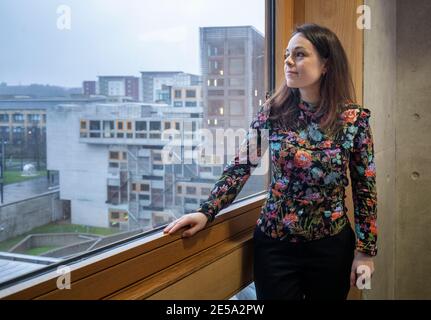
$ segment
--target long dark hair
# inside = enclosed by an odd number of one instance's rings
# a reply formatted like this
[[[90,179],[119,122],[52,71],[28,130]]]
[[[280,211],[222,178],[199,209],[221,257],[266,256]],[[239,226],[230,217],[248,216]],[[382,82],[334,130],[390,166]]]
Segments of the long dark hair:
[[[316,49],[321,58],[326,59],[327,72],[321,77],[320,88],[320,103],[315,110],[316,115],[320,115],[320,128],[329,134],[334,136],[340,132],[341,126],[338,116],[346,103],[351,104],[356,100],[354,88],[347,56],[336,34],[327,28],[314,24],[304,24],[296,27],[292,35],[293,36],[299,33],[311,42]],[[265,102],[270,104],[270,112],[269,119],[277,127],[287,129],[291,128],[296,129],[298,128],[296,123],[299,115],[299,109],[296,107],[300,100],[300,93],[298,88],[292,88],[288,87],[285,80],[278,90]]]

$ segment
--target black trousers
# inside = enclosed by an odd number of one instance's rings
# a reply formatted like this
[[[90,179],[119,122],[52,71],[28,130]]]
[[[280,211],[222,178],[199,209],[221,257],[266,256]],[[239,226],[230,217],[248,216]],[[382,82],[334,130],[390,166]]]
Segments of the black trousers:
[[[350,272],[354,256],[355,244],[355,235],[349,223],[338,235],[303,243],[294,243],[273,239],[267,236],[256,226],[254,233],[254,280],[258,300],[346,300],[350,287]]]

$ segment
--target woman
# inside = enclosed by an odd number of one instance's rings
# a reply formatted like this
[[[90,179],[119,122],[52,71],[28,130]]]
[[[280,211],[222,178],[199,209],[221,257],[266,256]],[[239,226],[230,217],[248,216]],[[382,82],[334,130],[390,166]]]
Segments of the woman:
[[[354,103],[354,90],[346,55],[341,43],[333,32],[326,28],[313,24],[306,24],[296,28],[285,51],[285,81],[275,94],[261,106],[250,127],[259,133],[267,129],[273,167],[271,184],[254,233],[254,279],[258,299],[346,299],[351,285],[356,285],[358,267],[367,268],[371,274],[374,270],[373,258],[377,253],[376,207],[377,203],[373,139],[369,123],[370,111]],[[183,227],[190,226],[182,236],[192,236],[206,225],[207,220],[211,222],[219,211],[232,203],[256,166],[249,159],[244,163],[239,161],[242,155],[251,155],[255,149],[261,154],[260,145],[252,143],[253,134],[249,134],[238,154],[231,163],[226,166],[221,177],[216,183],[208,199],[196,212],[185,215],[167,226],[164,231],[172,233]],[[348,184],[347,167],[349,167],[352,184],[356,238],[346,214],[345,199],[345,188]]]

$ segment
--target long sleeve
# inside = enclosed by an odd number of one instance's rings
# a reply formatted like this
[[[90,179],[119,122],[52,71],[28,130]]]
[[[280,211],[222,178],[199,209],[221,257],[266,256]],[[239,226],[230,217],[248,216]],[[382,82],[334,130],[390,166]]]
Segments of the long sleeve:
[[[216,182],[208,198],[196,211],[204,213],[208,218],[211,223],[217,214],[223,209],[229,206],[235,199],[252,173],[252,169],[258,167],[262,154],[261,129],[269,129],[268,122],[269,107],[265,104],[260,106],[258,111],[250,125],[250,129],[246,135],[234,157],[224,168],[221,176]]]
[[[357,132],[354,138],[352,152],[350,156],[349,166],[352,185],[352,192],[354,208],[355,231],[357,236],[356,249],[361,252],[374,256],[377,254],[377,203],[376,180],[376,174],[373,139],[369,119],[371,114],[370,110],[364,108],[360,108],[357,120]]]

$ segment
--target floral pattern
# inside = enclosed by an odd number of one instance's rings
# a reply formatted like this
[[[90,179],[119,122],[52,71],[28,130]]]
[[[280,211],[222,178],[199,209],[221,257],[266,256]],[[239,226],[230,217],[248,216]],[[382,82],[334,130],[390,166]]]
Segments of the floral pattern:
[[[269,109],[267,104],[261,105],[250,126],[250,130],[234,158],[230,163],[226,165],[220,178],[215,184],[207,201],[203,202],[197,211],[205,214],[212,222],[218,213],[232,203],[258,164],[264,148],[256,137],[264,137],[263,131],[267,133],[266,141],[271,153],[272,175],[266,198],[257,225],[267,236],[281,241],[300,242],[315,240],[337,234],[348,224],[345,189],[349,183],[346,172],[349,167],[351,177],[357,250],[372,256],[377,255],[377,215],[376,170],[374,158],[374,149],[371,128],[369,124],[370,110],[359,105],[346,103],[339,116],[344,122],[342,133],[334,140],[319,129],[319,115],[313,110],[314,106],[302,101],[298,104],[300,130],[282,130],[273,126],[268,119]]]

